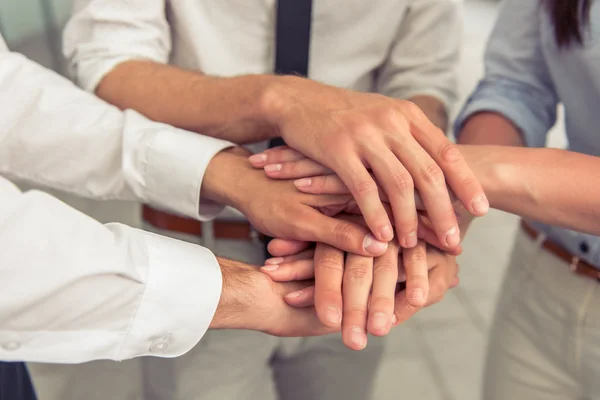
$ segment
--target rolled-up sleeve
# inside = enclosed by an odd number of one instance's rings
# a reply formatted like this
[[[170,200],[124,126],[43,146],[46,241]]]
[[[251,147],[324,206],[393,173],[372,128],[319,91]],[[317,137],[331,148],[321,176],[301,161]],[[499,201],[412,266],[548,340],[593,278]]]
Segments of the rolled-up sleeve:
[[[426,95],[438,98],[449,108],[457,99],[457,69],[460,58],[460,51],[463,25],[462,0],[411,0],[408,5],[398,30],[397,36],[387,60],[380,70],[378,81],[378,92],[391,97],[406,99],[416,96]]]
[[[547,134],[556,121],[557,96],[542,51],[539,28],[539,3],[534,1],[506,0],[502,8],[498,20],[490,38],[485,55],[485,75],[467,101],[455,123],[454,129],[457,137],[467,119],[477,113],[486,111],[500,114],[509,120],[520,130],[527,145],[533,147],[540,147],[545,145]]]
[[[93,92],[103,77],[119,64],[125,61],[135,59],[145,59],[160,63],[167,63],[171,49],[171,39],[169,26],[165,14],[165,0],[75,0],[73,6],[73,15],[66,27],[63,36],[63,52],[69,63],[70,69],[78,84],[85,89]]]

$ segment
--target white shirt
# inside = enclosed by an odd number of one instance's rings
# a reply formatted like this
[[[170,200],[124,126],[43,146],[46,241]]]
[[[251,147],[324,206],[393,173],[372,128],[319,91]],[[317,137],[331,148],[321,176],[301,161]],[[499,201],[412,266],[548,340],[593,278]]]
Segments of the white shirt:
[[[171,64],[213,75],[225,76],[272,73],[274,64],[275,0],[75,0],[73,16],[66,28],[64,36],[64,50],[79,83],[88,90],[93,90],[106,73],[125,60],[140,58]],[[373,91],[394,97],[407,98],[417,95],[432,95],[447,103],[456,98],[456,76],[462,33],[462,0],[314,0],[310,60],[310,77],[328,84],[363,91]]]
[[[14,178],[98,199],[132,199],[151,203],[196,218],[209,218],[220,211],[220,206],[208,203],[200,204],[200,188],[205,169],[213,155],[232,144],[151,122],[133,111],[122,112],[74,86],[71,82],[16,53],[10,53],[0,38],[0,360],[20,360],[44,362],[75,363],[98,359],[120,360],[145,355],[172,357],[180,355],[192,348],[204,334],[214,314],[221,293],[221,273],[214,256],[206,249],[117,224],[103,225],[52,197],[39,191],[22,192],[8,180]]]
[[[272,73],[274,64],[275,0],[74,0],[74,13],[64,32],[64,51],[76,80],[85,90],[93,91],[104,76],[118,64],[130,59],[148,59],[160,63],[167,63],[212,75],[225,76]],[[309,74],[312,79],[332,85],[361,91],[376,92],[396,98],[408,98],[418,95],[434,96],[450,106],[457,96],[457,70],[460,54],[462,31],[462,0],[313,0],[313,11]],[[255,151],[264,150],[265,144],[250,147]]]

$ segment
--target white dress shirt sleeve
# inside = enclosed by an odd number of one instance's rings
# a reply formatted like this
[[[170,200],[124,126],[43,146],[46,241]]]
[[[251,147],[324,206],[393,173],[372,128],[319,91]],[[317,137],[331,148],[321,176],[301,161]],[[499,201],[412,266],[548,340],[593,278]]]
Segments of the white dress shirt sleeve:
[[[218,303],[221,289],[220,269],[213,255],[207,249],[115,224],[103,225],[48,195],[35,191],[23,194],[5,178],[17,178],[97,199],[134,199],[148,202],[197,218],[204,216],[200,206],[200,186],[205,168],[213,155],[231,144],[154,123],[133,112],[124,113],[79,89],[67,80],[6,49],[0,41],[0,223],[0,360],[21,360],[45,362],[75,363],[101,358],[118,360],[145,355],[172,357],[183,354],[197,343],[208,327]]]
[[[381,70],[378,80],[378,92],[391,97],[406,99],[419,95],[428,95],[439,99],[448,107],[452,106],[457,98],[457,71],[460,59],[460,52],[463,30],[462,0],[409,0],[404,17],[400,24],[396,40],[392,47],[388,58]]]
[[[71,71],[79,86],[91,92],[95,91],[97,84],[116,66],[125,61],[135,59],[144,59],[164,64],[168,62],[171,49],[171,41],[170,28],[165,16],[166,0],[74,0],[72,17],[65,28],[63,36],[63,53],[70,62]]]

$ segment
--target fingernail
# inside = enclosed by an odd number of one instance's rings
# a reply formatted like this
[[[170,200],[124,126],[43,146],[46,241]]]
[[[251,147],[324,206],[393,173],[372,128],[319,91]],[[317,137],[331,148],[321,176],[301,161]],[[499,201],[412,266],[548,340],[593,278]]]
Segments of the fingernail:
[[[384,252],[387,248],[387,243],[381,242],[376,239],[373,235],[369,233],[365,237],[363,242],[363,246],[364,250],[371,254],[375,255],[379,255]]]
[[[389,226],[385,226],[381,231],[381,236],[383,240],[389,241],[393,239],[394,235],[394,233],[392,227],[388,225]]]
[[[422,289],[418,288],[420,289],[415,289],[411,291],[411,295],[410,296],[411,300],[419,301],[423,301],[424,299],[424,293],[423,289]]]
[[[292,292],[286,295],[285,297],[288,298],[297,298],[303,295],[303,290],[299,290],[299,291]]]
[[[385,329],[387,324],[387,320],[386,315],[382,312],[378,312],[373,315],[373,327],[377,330],[383,330]]]
[[[310,178],[303,178],[295,181],[294,182],[295,186],[298,187],[307,187],[311,185],[312,181],[312,179]]]
[[[269,164],[271,165],[266,165],[264,168],[265,171],[270,172],[276,172],[281,170],[282,168],[282,164]]]
[[[362,328],[358,327],[359,326],[354,326],[350,331],[350,335],[351,341],[362,348],[366,345],[366,336]]]
[[[477,215],[482,215],[486,214],[489,210],[489,203],[486,197],[484,196],[480,196],[473,201],[472,204],[473,213]]]
[[[395,314],[393,314],[392,317],[392,325],[395,325],[397,322],[397,318]]]
[[[270,258],[265,261],[265,264],[271,265],[280,264],[285,260],[281,257],[273,257],[275,258]]]
[[[458,227],[454,226],[446,232],[446,238],[445,236],[446,245],[451,248],[453,248],[457,246],[460,242],[460,237]]]
[[[339,310],[335,307],[333,306],[328,306],[326,310],[325,315],[326,319],[330,322],[334,324],[337,324],[341,322],[341,314]]]
[[[279,269],[279,265],[275,264],[273,265],[266,265],[262,267],[261,266],[261,270],[267,271],[270,272],[274,271],[278,269]]]
[[[249,157],[249,160],[252,164],[260,166],[264,165],[267,159],[267,155],[266,154],[258,153],[260,154],[255,154]]]
[[[412,248],[416,246],[417,244],[417,236],[416,232],[412,232],[406,237],[405,246],[406,244],[406,248]]]

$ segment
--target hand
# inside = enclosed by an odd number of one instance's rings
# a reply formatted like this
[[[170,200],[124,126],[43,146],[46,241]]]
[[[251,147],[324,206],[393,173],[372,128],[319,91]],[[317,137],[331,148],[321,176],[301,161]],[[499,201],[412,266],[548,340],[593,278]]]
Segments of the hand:
[[[299,178],[294,183],[298,190],[305,193],[335,195],[350,194],[350,191],[340,178],[327,168],[316,162],[307,158],[300,153],[285,146],[272,149],[266,151],[269,162],[273,162],[278,164],[266,164],[264,168],[266,175],[273,179],[284,180]],[[455,255],[461,254],[461,246],[451,247],[440,241],[432,222],[419,193],[415,191],[414,195],[418,218],[420,222],[418,226],[417,237],[436,247]],[[452,206],[459,221],[458,226],[462,238],[466,232],[462,230],[467,228],[473,217],[462,205],[455,196],[451,193]],[[297,253],[307,247],[309,243],[293,243],[288,241],[284,244],[278,239],[269,246],[272,255],[278,254],[278,247],[291,248],[289,252],[283,251],[287,254]],[[383,191],[379,196],[384,202],[388,201],[387,195]],[[360,211],[352,207],[351,212]]]
[[[321,324],[313,307],[297,308],[288,305],[284,299],[285,295],[305,287],[311,283],[293,282],[275,282],[269,277],[261,272],[255,267],[218,257],[223,276],[223,289],[217,310],[210,325],[210,329],[243,329],[259,331],[276,336],[290,337],[323,335],[337,331]]]
[[[289,146],[333,170],[350,190],[375,237],[384,242],[393,238],[392,226],[379,197],[377,185],[366,169],[371,169],[388,197],[392,208],[399,242],[403,247],[415,247],[417,240],[417,219],[414,196],[414,186],[419,190],[441,242],[450,247],[456,247],[460,240],[460,235],[446,186],[446,181],[467,209],[476,215],[486,214],[489,206],[483,190],[455,146],[425,116],[418,107],[411,102],[393,99],[381,95],[355,92],[328,86],[308,80],[294,77],[286,77],[273,87],[268,103],[274,111],[271,121],[277,134],[283,137]],[[253,165],[260,167],[269,161],[265,152],[251,157]]]
[[[233,206],[243,213],[257,230],[267,235],[284,239],[327,243],[338,248],[358,254],[374,256],[382,254],[387,249],[387,243],[377,241],[365,226],[351,222],[329,217],[345,210],[357,208],[351,195],[313,195],[299,192],[291,181],[278,181],[270,179],[261,171],[253,169],[247,161],[247,153],[239,149],[232,149],[217,154],[211,161],[207,169],[202,186],[202,197],[219,203]]]
[[[316,251],[308,250],[298,254],[269,260],[261,270],[277,281],[285,282],[315,278],[317,284],[286,295],[286,302],[299,308],[315,304],[322,322],[329,327],[339,327],[340,323],[331,322],[341,320],[342,338],[345,344],[351,349],[360,350],[366,346],[367,339],[365,332],[378,336],[386,335],[391,327],[405,321],[422,308],[441,301],[448,288],[458,285],[456,258],[432,247],[427,248],[426,256],[421,243],[413,250],[405,250],[402,263],[394,253],[392,247],[382,256],[370,261],[362,257],[353,260],[349,254],[344,265],[343,255],[339,250],[318,243]],[[407,278],[406,289],[396,293],[396,282],[404,282]],[[416,291],[423,290],[424,298],[412,295]],[[344,287],[343,297],[341,291],[341,281],[350,288]],[[369,269],[373,271],[373,278],[369,279]],[[426,258],[425,272],[421,270]],[[368,281],[373,281],[372,290]],[[338,311],[343,308],[343,317]],[[319,282],[325,283],[319,288]],[[426,291],[421,286],[429,287]]]

